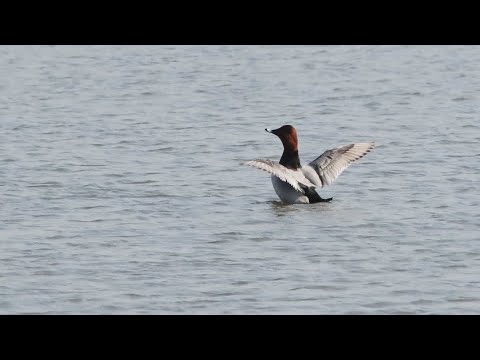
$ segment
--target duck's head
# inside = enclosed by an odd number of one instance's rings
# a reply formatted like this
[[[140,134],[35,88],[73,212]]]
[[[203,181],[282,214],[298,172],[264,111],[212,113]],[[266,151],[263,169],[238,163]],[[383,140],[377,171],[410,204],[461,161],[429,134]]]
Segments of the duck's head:
[[[271,130],[267,128],[264,130],[270,133],[277,135],[281,140],[285,150],[298,151],[298,144],[297,131],[293,126],[289,125],[285,125],[277,129]]]

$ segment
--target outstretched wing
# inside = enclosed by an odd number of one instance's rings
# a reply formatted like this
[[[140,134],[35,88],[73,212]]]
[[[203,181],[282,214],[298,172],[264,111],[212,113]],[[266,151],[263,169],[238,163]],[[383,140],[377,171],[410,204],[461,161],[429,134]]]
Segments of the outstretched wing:
[[[354,162],[362,157],[375,147],[375,142],[370,142],[368,143],[359,143],[351,144],[325,151],[323,154],[302,168],[302,171],[307,178],[316,185],[321,187],[331,185],[344,170]]]
[[[300,192],[304,194],[302,187],[315,187],[315,185],[308,180],[304,175],[301,170],[293,170],[285,167],[277,162],[270,160],[255,159],[247,162],[245,164],[268,172],[274,175],[283,181],[291,185],[295,190]]]

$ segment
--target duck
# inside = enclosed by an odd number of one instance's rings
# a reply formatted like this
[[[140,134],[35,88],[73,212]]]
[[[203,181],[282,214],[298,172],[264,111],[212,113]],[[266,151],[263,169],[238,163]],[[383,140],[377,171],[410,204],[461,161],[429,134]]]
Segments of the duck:
[[[292,125],[284,125],[277,129],[272,130],[265,128],[266,132],[276,135],[281,140],[284,149],[279,162],[267,159],[256,159],[245,162],[245,164],[270,173],[273,188],[283,204],[310,204],[322,202],[331,202],[334,198],[322,198],[315,189],[331,185],[345,169],[375,148],[375,142],[366,142],[352,143],[328,150],[306,165],[301,165],[298,149],[298,140],[297,131]]]

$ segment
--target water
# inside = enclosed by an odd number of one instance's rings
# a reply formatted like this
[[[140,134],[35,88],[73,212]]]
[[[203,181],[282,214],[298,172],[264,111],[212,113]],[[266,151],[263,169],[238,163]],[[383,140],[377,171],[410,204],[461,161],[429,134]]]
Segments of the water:
[[[454,46],[2,46],[0,54],[0,314],[385,314],[480,313],[480,255],[479,128],[480,47]],[[282,149],[279,139],[263,130],[291,123],[299,132],[299,151],[304,164],[328,149],[352,142],[375,140],[378,148],[343,173],[333,186],[320,190],[322,197],[334,197],[332,204],[280,205],[267,173],[239,164],[253,158],[279,159]]]

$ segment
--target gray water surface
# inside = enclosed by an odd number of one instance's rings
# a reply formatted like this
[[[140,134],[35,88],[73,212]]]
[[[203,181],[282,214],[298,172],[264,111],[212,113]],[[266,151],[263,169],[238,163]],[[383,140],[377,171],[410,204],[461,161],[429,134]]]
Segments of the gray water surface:
[[[383,314],[480,313],[480,127],[479,122],[480,46],[1,46],[0,51],[0,299],[0,313],[7,314]],[[263,130],[289,124],[298,128],[301,163],[307,163],[328,149],[353,142],[376,141],[377,148],[345,171],[331,187],[319,190],[322,197],[333,197],[333,202],[308,205],[280,205],[267,173],[240,164],[254,158],[280,159],[282,148],[279,139]]]

